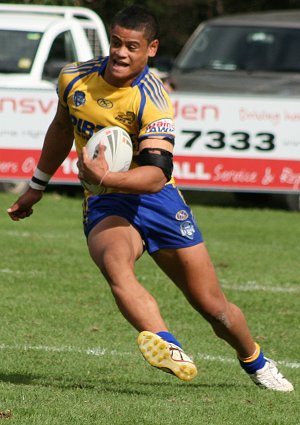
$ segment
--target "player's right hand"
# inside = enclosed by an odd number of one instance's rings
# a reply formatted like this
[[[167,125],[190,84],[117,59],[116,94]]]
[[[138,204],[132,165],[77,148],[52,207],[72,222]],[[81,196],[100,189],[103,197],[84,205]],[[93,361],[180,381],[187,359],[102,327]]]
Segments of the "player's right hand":
[[[28,188],[26,192],[22,195],[19,198],[12,206],[7,209],[8,214],[13,221],[18,221],[25,218],[30,216],[33,212],[32,206],[36,203],[41,199],[43,195],[43,191],[30,188]]]
[[[104,154],[106,147],[102,145],[99,145],[99,149],[97,157],[92,159],[88,155],[87,150],[85,146],[83,147],[78,159],[77,165],[79,172],[79,178],[93,184],[98,184],[102,180],[104,175],[108,172],[108,165]]]

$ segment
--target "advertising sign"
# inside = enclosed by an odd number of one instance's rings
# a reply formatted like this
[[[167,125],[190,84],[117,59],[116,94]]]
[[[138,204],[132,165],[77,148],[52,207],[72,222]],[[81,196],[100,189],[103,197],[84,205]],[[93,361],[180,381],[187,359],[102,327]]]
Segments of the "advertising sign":
[[[181,94],[172,93],[171,97],[174,109],[176,137],[174,167],[174,174],[179,186],[192,188],[234,190],[293,191],[300,191],[300,109],[298,100],[263,97],[230,97]]]
[[[7,90],[0,100],[0,179],[9,181],[18,180],[29,180],[37,164],[46,131],[52,120],[56,111],[57,105],[57,96],[53,90],[46,91],[32,90],[28,91],[24,90],[17,91]],[[75,151],[71,151],[69,155],[53,177],[51,182],[70,183],[78,183],[77,170],[77,156]]]
[[[172,93],[171,98],[174,110],[176,138],[174,160],[174,175],[179,186],[184,188],[199,189],[257,191],[300,192],[300,107],[297,99],[244,96],[237,97],[176,93]],[[53,90],[45,91],[23,90],[17,91],[3,90],[0,99],[0,179],[9,181],[30,179],[39,157],[45,133],[56,111],[57,97]],[[52,179],[53,182],[78,183],[76,151],[72,151]]]

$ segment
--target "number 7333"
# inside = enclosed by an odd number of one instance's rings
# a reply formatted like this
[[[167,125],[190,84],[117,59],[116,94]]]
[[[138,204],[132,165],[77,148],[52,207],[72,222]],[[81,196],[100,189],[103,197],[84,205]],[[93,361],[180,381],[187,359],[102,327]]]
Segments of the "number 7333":
[[[228,134],[222,131],[213,130],[205,132],[197,130],[181,130],[181,135],[183,135],[184,139],[183,147],[187,149],[194,148],[197,143],[202,143],[206,148],[214,150],[228,148],[235,150],[246,150],[253,149],[260,151],[271,151],[275,149],[275,135],[268,132],[257,132],[256,134],[252,135],[244,131],[234,131]]]

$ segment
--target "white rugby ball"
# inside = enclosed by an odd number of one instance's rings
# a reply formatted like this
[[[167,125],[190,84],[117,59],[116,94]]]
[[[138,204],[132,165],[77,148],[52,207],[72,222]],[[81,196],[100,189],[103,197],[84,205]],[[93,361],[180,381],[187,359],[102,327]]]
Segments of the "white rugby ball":
[[[88,141],[86,145],[88,155],[91,159],[95,159],[97,157],[99,150],[99,145],[103,145],[106,147],[104,154],[106,160],[108,164],[108,169],[113,172],[123,172],[129,170],[132,159],[133,151],[131,138],[125,130],[117,126],[112,126],[110,127],[106,127],[93,135]],[[91,184],[81,179],[82,186],[96,196],[97,195],[105,192],[107,190],[103,186]]]

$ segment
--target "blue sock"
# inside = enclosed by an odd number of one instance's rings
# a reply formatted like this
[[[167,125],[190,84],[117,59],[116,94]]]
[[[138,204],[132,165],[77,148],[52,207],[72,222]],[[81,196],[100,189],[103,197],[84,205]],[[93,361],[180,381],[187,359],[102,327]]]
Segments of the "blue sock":
[[[258,370],[264,367],[264,366],[266,362],[264,355],[261,349],[259,347],[259,354],[255,360],[246,362],[239,359],[240,364],[243,369],[249,374],[253,374]]]
[[[177,340],[171,333],[164,331],[156,333],[159,336],[164,340],[170,343],[172,343],[181,348],[182,348],[180,343]]]

